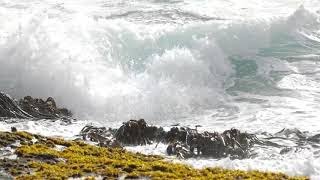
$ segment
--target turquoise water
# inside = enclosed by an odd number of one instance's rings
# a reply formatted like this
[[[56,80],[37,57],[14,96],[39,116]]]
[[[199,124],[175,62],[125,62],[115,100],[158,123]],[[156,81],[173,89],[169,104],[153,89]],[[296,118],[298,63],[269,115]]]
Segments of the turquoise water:
[[[302,1],[294,0],[280,1],[233,0],[197,1],[193,0],[159,1],[55,0],[18,0],[1,0],[0,5],[0,89],[18,98],[28,95],[39,97],[53,96],[59,104],[72,110],[80,122],[71,127],[43,122],[22,122],[15,124],[18,128],[50,135],[62,135],[72,137],[85,123],[96,123],[101,125],[114,127],[131,118],[145,118],[148,122],[158,125],[168,126],[179,122],[188,126],[203,125],[202,130],[214,130],[221,131],[232,127],[258,134],[277,132],[284,128],[295,128],[313,134],[320,133],[318,120],[319,114],[320,88],[319,84],[320,36],[319,2],[311,0]],[[191,160],[187,162],[197,166],[216,165],[233,168],[271,170],[281,171],[291,174],[320,175],[318,148],[307,146],[301,150],[280,156],[280,148],[256,148],[257,156],[247,160]],[[287,146],[297,146],[296,141],[288,136],[288,141],[280,142]],[[1,121],[1,128],[5,129],[11,126]],[[141,151],[151,151],[146,146]]]

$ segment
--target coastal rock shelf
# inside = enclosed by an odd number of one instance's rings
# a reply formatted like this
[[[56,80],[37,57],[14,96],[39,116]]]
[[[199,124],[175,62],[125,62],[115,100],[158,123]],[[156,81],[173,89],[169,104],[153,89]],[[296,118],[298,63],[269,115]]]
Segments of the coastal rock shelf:
[[[309,179],[306,177],[290,177],[281,173],[276,173],[252,171],[229,170],[218,168],[195,169],[186,165],[164,161],[162,157],[129,152],[119,148],[101,147],[87,144],[82,141],[77,140],[73,141],[67,141],[62,139],[46,137],[19,131],[17,132],[0,132],[0,146],[1,155],[10,148],[11,156],[17,156],[14,158],[4,158],[0,159],[0,165],[2,172],[0,177],[20,179],[57,179],[78,178],[93,179],[97,178],[102,179],[116,179],[120,178],[127,179],[293,179]]]
[[[126,121],[117,129],[87,125],[80,131],[73,141],[43,136],[21,131],[15,127],[11,127],[11,132],[0,132],[0,178],[31,179],[47,179],[85,178],[92,179],[96,178],[111,179],[123,178],[136,179],[252,179],[309,179],[305,177],[290,177],[284,174],[252,171],[227,170],[219,168],[206,168],[201,170],[192,168],[187,165],[169,162],[160,156],[146,155],[126,151],[123,147],[128,146],[139,146],[153,143],[157,149],[158,143],[167,144],[166,154],[170,156],[175,156],[179,159],[192,158],[221,158],[242,159],[252,157],[254,145],[265,146],[273,146],[283,148],[281,154],[293,151],[295,147],[284,147],[269,140],[295,136],[297,141],[304,144],[320,143],[320,135],[309,136],[297,130],[285,129],[264,139],[259,138],[255,135],[232,128],[221,133],[205,131],[200,133],[197,128],[174,126],[167,130],[162,127],[149,125],[144,119]],[[9,120],[16,118],[23,120],[27,119],[31,120],[44,119],[44,121],[57,119],[70,120],[73,114],[67,109],[57,107],[55,100],[50,97],[45,100],[34,98],[27,96],[18,101],[4,93],[0,93],[0,118]]]
[[[203,157],[207,157],[220,158],[229,156],[232,158],[246,158],[250,156],[250,150],[253,145],[256,144],[262,143],[255,135],[242,132],[236,129],[227,130],[222,133],[214,132],[205,132],[201,133],[194,129],[186,127],[174,127],[169,130],[171,131],[164,131],[163,127],[150,126],[142,119],[138,120],[131,120],[126,122],[118,129],[107,129],[104,127],[99,128],[91,126],[85,126],[80,133],[84,141],[88,139],[92,141],[97,142],[100,146],[115,147],[130,145],[130,146],[143,145],[162,142],[163,143],[168,144],[167,151],[167,155],[175,155],[180,158]]]

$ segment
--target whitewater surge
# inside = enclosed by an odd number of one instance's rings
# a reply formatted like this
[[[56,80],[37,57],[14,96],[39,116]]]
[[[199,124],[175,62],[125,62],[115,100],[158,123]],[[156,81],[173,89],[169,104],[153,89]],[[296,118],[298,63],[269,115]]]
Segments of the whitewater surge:
[[[202,125],[201,130],[220,131],[234,127],[248,132],[261,134],[277,132],[284,128],[304,130],[312,135],[320,133],[320,126],[318,122],[320,102],[319,70],[320,48],[320,2],[315,0],[300,1],[296,0],[259,2],[255,0],[205,1],[188,0],[180,1],[147,1],[67,0],[34,0],[30,1],[4,0],[0,2],[0,89],[18,99],[28,94],[34,97],[54,97],[61,106],[71,109],[80,121],[68,126],[60,122],[18,122],[11,124],[1,121],[1,129],[8,129],[13,126],[26,130],[47,135],[74,136],[85,124],[90,123],[111,127],[118,127],[122,122],[132,118],[143,118],[156,125],[168,126],[179,123],[193,127],[198,124]],[[210,166],[221,166],[229,168],[252,169],[279,171],[291,174],[320,176],[320,160],[317,146],[307,145],[301,149],[285,154],[280,154],[281,148],[266,149],[257,147],[255,151],[257,155],[249,159],[241,160],[222,159],[218,160],[206,159],[185,161],[197,167]],[[150,153],[165,153],[164,148],[141,147],[134,149]],[[297,147],[297,143],[288,136],[288,142],[280,142],[287,146]]]

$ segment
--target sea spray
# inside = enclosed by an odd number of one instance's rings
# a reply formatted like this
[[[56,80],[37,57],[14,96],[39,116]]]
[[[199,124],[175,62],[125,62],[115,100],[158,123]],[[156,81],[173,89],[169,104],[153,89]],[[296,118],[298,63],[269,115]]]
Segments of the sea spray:
[[[273,133],[285,128],[295,128],[315,134],[319,133],[319,89],[317,85],[319,80],[319,1],[303,1],[299,0],[258,2],[253,0],[208,1],[204,2],[191,0],[179,1],[105,1],[97,0],[65,1],[37,0],[25,2],[14,0],[0,2],[0,89],[18,99],[27,95],[44,98],[51,96],[61,105],[72,110],[79,120],[86,120],[67,126],[56,123],[25,121],[9,124],[1,121],[1,129],[8,129],[13,125],[21,129],[48,135],[62,135],[70,137],[78,131],[87,123],[98,123],[103,126],[117,126],[130,118],[144,118],[153,124],[169,126],[178,123],[185,124],[192,128],[196,125],[202,125],[202,130],[222,130],[234,127],[252,133]],[[188,163],[198,166],[217,165],[231,168],[273,170],[278,170],[288,173],[310,175],[319,175],[318,149],[314,147],[307,147],[284,155],[279,155],[280,149],[276,148],[265,149],[261,148],[256,149],[257,156],[249,159],[237,161],[226,158],[218,160],[188,160]],[[299,146],[290,140],[293,146]]]

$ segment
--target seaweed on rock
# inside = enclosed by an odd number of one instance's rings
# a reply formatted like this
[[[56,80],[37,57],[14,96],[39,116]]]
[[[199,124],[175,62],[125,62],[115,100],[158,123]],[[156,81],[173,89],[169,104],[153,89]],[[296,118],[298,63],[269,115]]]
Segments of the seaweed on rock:
[[[124,145],[143,145],[150,144],[154,141],[157,140],[159,141],[165,134],[163,128],[159,128],[154,126],[151,126],[146,123],[144,119],[139,119],[141,120],[130,120],[126,122],[124,122],[122,126],[117,130],[115,134],[115,138]]]
[[[144,119],[138,120],[130,120],[126,122],[118,129],[107,129],[103,127],[99,128],[91,126],[87,126],[81,131],[80,135],[85,139],[88,139],[97,142],[102,146],[107,146],[111,147],[115,144],[123,146],[128,145],[143,145],[150,144],[154,142],[161,142],[168,144],[167,151],[167,155],[175,155],[181,158],[187,158],[200,156],[218,158],[229,156],[233,158],[245,158],[250,156],[250,149],[257,143],[261,143],[255,135],[244,132],[234,129],[227,130],[222,133],[214,132],[205,132],[201,133],[194,129],[183,127],[174,127],[169,130],[171,131],[166,131],[161,127],[151,126],[146,123]]]
[[[7,145],[18,140],[26,144],[18,147],[14,153],[18,155],[18,159],[7,159],[5,158],[0,160],[0,166],[2,170],[16,179],[30,180],[37,179],[53,179],[84,178],[93,179],[97,178],[112,179],[124,178],[129,179],[141,178],[152,179],[293,179],[309,179],[306,177],[290,177],[281,173],[276,173],[253,171],[230,170],[218,168],[195,169],[187,165],[164,161],[162,157],[129,152],[122,149],[93,146],[80,141],[68,141],[61,139],[43,137],[24,132],[17,132],[13,133],[5,132],[0,132],[2,139],[8,142]],[[63,150],[56,146],[64,146]]]
[[[98,143],[99,146],[104,147],[121,147],[120,143],[118,142],[114,136],[115,130],[104,128],[106,127],[95,127],[90,125],[86,125],[80,132],[80,136],[81,136],[83,140],[90,140],[90,141]]]
[[[207,132],[199,133],[197,130],[188,128],[180,127],[174,127],[167,133],[166,140],[169,144],[167,151],[169,155],[173,154],[183,158],[190,157],[201,156],[219,158],[229,156],[233,158],[245,158],[250,155],[249,151],[253,145],[260,142],[256,136],[245,132],[243,133],[236,129],[227,130],[222,133],[214,132]]]

